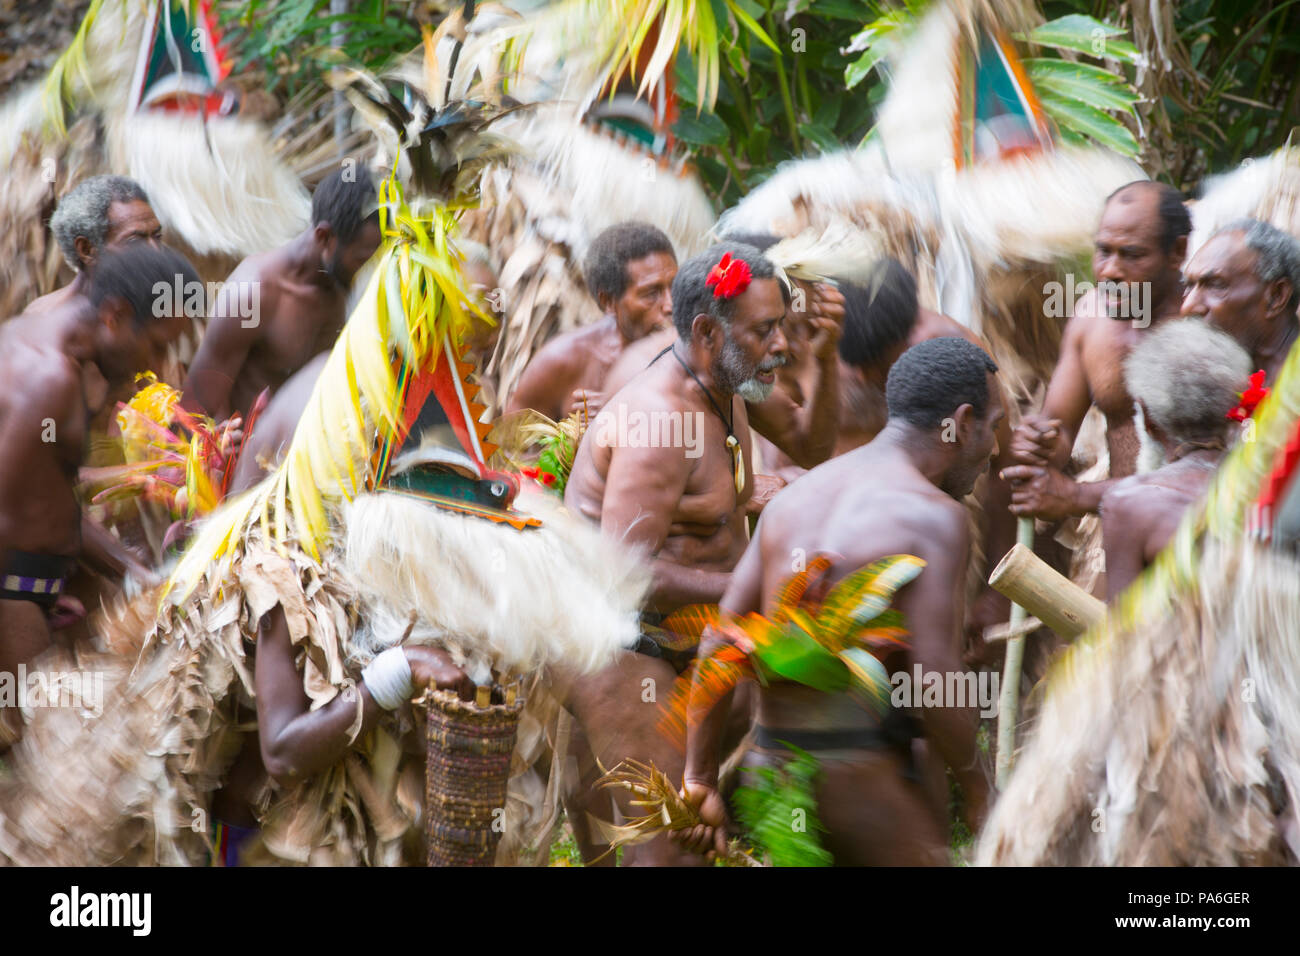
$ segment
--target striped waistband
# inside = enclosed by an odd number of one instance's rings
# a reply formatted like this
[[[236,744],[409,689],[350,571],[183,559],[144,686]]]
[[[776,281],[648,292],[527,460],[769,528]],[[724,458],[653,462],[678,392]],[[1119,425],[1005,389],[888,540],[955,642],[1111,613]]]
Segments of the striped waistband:
[[[75,559],[67,556],[56,556],[18,551],[5,552],[0,568],[0,598],[28,600],[52,604],[62,592],[67,578],[75,565]]]

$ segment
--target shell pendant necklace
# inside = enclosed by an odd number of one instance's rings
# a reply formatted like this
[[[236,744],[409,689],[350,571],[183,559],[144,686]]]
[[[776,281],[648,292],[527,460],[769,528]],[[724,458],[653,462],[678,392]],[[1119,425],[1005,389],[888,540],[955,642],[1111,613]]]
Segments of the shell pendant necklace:
[[[670,345],[669,350],[703,392],[713,411],[727,430],[726,446],[731,454],[733,461],[734,481],[737,497],[743,492],[745,475],[743,451],[738,440],[735,436],[732,423],[724,414],[710,393],[687,363],[678,354]]]

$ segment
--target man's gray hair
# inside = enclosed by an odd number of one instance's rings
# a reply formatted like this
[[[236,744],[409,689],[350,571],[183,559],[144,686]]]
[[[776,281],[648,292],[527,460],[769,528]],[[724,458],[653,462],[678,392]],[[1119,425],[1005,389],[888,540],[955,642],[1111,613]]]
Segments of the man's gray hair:
[[[1245,245],[1257,254],[1256,274],[1266,285],[1280,278],[1287,279],[1291,287],[1291,293],[1288,303],[1288,311],[1294,313],[1300,302],[1300,243],[1292,236],[1261,220],[1245,218],[1233,221],[1218,231],[1215,236],[1226,232],[1240,232],[1244,234]]]
[[[1149,421],[1177,442],[1213,439],[1225,434],[1232,422],[1225,416],[1237,405],[1240,393],[1248,387],[1251,364],[1249,355],[1231,336],[1210,326],[1201,319],[1171,320],[1146,333],[1124,362],[1125,384],[1134,400],[1140,400],[1146,408]]]
[[[68,264],[78,272],[82,267],[76,248],[76,239],[81,236],[87,239],[97,254],[101,250],[108,228],[108,210],[114,202],[149,201],[144,189],[134,179],[113,175],[101,175],[84,180],[64,195],[50,221],[50,226]]]

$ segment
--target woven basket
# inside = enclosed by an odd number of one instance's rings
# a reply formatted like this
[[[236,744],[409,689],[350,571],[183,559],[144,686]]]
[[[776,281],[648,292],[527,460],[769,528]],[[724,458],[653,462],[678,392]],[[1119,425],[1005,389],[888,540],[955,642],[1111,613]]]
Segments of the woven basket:
[[[428,698],[426,801],[429,866],[492,866],[503,830],[508,780],[518,725],[524,702],[521,695],[511,704],[498,703],[485,707],[461,700],[454,691],[433,691]],[[500,689],[494,690],[494,699],[501,700]]]

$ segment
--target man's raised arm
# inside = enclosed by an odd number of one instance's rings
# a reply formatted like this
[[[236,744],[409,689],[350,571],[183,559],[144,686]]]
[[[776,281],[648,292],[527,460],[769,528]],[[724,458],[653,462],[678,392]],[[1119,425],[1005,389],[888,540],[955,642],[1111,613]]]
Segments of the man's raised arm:
[[[1077,315],[1069,320],[1063,335],[1059,359],[1050,381],[1041,413],[1024,415],[1012,438],[1011,455],[1017,464],[1050,466],[1060,469],[1068,463],[1078,431],[1092,403],[1092,398],[1082,360],[1082,338],[1085,316]]]
[[[749,405],[750,425],[775,445],[801,467],[810,469],[830,458],[838,436],[839,400],[838,346],[844,318],[844,302],[842,294],[831,285],[816,285],[810,301],[811,322],[815,330],[811,344],[816,361],[810,381],[802,384],[809,398],[804,406],[797,405],[779,385],[765,402]]]
[[[1013,485],[1011,512],[1019,517],[1032,516],[1052,520],[1095,512],[1103,495],[1114,482],[1077,482],[1062,473],[1070,458],[1079,429],[1093,401],[1082,359],[1083,324],[1091,320],[1081,308],[1067,325],[1062,342],[1060,358],[1049,385],[1042,413],[1025,415],[1012,436],[1011,457],[1017,463],[1000,471],[1001,476]]]

